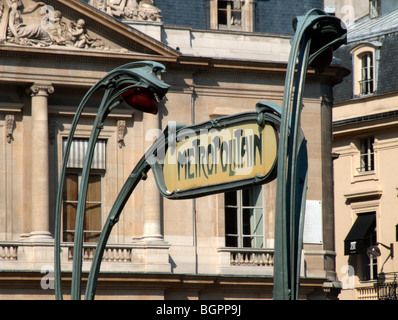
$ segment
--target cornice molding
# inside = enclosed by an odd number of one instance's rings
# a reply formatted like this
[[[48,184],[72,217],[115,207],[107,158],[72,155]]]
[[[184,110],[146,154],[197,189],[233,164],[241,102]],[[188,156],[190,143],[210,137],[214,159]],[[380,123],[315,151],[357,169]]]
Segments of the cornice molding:
[[[22,110],[24,105],[23,103],[9,102],[0,102],[0,113],[4,113],[11,114],[20,113]]]
[[[367,190],[357,191],[345,194],[344,195],[344,196],[349,202],[358,201],[365,198],[370,199],[378,199],[382,196],[383,192],[382,189],[376,189],[372,190]]]

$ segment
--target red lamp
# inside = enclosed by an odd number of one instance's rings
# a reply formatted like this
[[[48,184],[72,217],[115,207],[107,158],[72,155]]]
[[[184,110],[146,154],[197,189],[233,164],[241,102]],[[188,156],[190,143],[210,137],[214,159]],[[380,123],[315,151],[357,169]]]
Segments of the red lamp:
[[[158,114],[158,107],[157,103],[156,98],[153,92],[147,88],[140,87],[136,87],[128,90],[122,93],[121,96],[125,102],[125,103],[134,108],[140,111],[147,113]]]

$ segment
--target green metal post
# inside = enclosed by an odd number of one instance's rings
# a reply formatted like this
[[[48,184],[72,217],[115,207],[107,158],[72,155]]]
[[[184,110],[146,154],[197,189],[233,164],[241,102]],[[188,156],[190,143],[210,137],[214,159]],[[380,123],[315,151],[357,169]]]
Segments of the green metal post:
[[[149,171],[151,167],[149,163],[157,150],[160,148],[166,148],[169,130],[166,128],[162,136],[159,137],[140,160],[127,179],[118,196],[109,214],[102,231],[95,251],[87,283],[85,297],[86,300],[94,300],[98,276],[103,255],[108,239],[113,227],[118,221],[121,213],[127,201],[138,184],[141,180],[145,180],[147,172]]]
[[[150,166],[146,161],[145,155],[139,162],[127,179],[118,196],[103,227],[93,258],[90,272],[88,278],[86,289],[85,298],[87,300],[92,300],[94,299],[97,283],[98,276],[103,255],[108,239],[113,227],[118,221],[121,213],[127,201],[137,185],[141,180],[145,178]]]
[[[308,12],[305,16],[297,18],[296,32],[292,42],[292,47],[288,62],[282,111],[282,117],[280,131],[280,142],[278,152],[278,165],[276,211],[275,224],[274,291],[274,300],[298,300],[298,294],[305,209],[307,178],[307,158],[306,143],[300,127],[300,121],[302,106],[302,100],[306,74],[309,66],[313,64],[325,68],[331,61],[319,61],[319,57],[324,58],[322,55],[330,49],[335,49],[346,42],[346,31],[339,19],[325,14],[323,11],[315,9]],[[296,66],[297,70],[295,87],[293,92],[293,85]]]

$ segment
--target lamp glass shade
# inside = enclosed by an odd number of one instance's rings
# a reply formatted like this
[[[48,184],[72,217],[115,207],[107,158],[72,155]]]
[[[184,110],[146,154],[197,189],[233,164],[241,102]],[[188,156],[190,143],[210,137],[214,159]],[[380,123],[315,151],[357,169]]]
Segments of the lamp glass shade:
[[[369,246],[371,247],[367,248],[367,254],[369,258],[376,258],[380,256],[381,256],[381,252],[378,246]]]
[[[158,112],[158,106],[155,95],[152,91],[147,88],[136,87],[128,90],[122,93],[121,96],[125,103],[130,106],[138,110],[146,113],[157,114]]]

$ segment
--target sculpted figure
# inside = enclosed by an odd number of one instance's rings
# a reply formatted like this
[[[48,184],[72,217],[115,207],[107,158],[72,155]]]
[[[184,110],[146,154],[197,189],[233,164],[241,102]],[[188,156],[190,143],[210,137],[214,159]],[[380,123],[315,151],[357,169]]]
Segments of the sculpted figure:
[[[142,20],[160,21],[161,17],[160,12],[161,14],[161,10],[157,8],[154,4],[153,0],[141,0],[139,4],[139,15]]]
[[[105,0],[97,0],[97,8],[102,11],[105,12],[106,12],[107,5],[107,1]]]
[[[66,44],[67,40],[71,40],[71,36],[68,31],[68,28],[65,22],[62,21],[62,14],[60,11],[56,10],[55,12],[54,10],[54,16],[53,29],[47,29],[47,31],[52,41],[56,44],[61,45]]]
[[[127,3],[124,12],[125,17],[129,18],[130,19],[138,19],[139,6],[137,0],[127,0]]]
[[[11,38],[15,43],[29,44],[29,40],[33,39],[48,42],[50,41],[50,37],[46,30],[39,24],[35,24],[27,25],[23,23],[22,15],[34,12],[39,7],[46,4],[42,2],[38,2],[28,8],[24,8],[23,0],[2,0],[2,12],[0,26],[0,41],[3,42]]]
[[[103,48],[104,46],[101,40],[99,39],[93,38],[86,32],[85,25],[85,20],[83,19],[78,19],[76,23],[75,22],[71,22],[69,32],[71,36],[71,39],[75,46],[75,47],[82,48]]]
[[[120,17],[124,14],[124,10],[126,5],[126,0],[108,0],[107,3],[108,4],[107,9],[107,13],[113,16]]]
[[[84,26],[85,26],[85,22],[83,19],[79,19],[76,23],[72,22],[71,21],[71,25],[70,32],[72,36],[72,40],[74,41],[76,47],[82,48],[85,47],[86,43],[85,31]]]
[[[98,9],[109,14],[109,15],[120,18],[124,18],[143,21],[147,20],[154,21],[161,21],[161,10],[155,6],[153,0],[89,0],[89,4],[94,6]]]
[[[30,6],[25,8],[24,0],[0,0],[0,44],[5,42],[33,46],[47,46],[54,45],[73,46],[79,48],[92,48],[110,50],[104,44],[101,39],[91,37],[87,32],[84,19],[79,19],[75,22],[65,23],[62,19],[62,13],[58,10],[51,11],[44,2],[36,2]],[[22,18],[23,15],[35,12],[41,6],[41,19],[39,15],[36,15],[37,23],[24,24]],[[112,0],[117,1],[124,6],[125,0]],[[29,21],[30,21],[36,16],[31,16]]]

